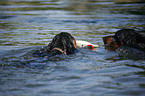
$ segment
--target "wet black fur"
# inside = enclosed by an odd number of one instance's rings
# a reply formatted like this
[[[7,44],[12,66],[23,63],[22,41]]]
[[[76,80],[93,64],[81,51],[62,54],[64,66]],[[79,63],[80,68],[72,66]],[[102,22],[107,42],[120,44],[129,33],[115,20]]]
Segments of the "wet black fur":
[[[119,45],[121,45],[121,42],[123,42],[123,45],[126,46],[138,49],[144,51],[145,51],[145,37],[138,33],[133,29],[122,29],[118,31],[117,31],[114,36],[113,36],[116,41],[118,44]]]
[[[133,29],[122,29],[118,31],[115,33],[115,38],[119,41],[123,42],[123,45],[131,47],[136,48],[140,50],[145,51],[145,37],[142,36],[142,35],[138,33]]]
[[[60,32],[62,33],[57,34],[53,39],[48,45],[46,48],[47,49],[43,49],[38,52],[39,51],[35,52],[36,54],[39,53],[39,58],[41,55],[41,57],[49,55],[49,56],[52,55],[58,55],[63,54],[63,53],[56,49],[53,48],[59,48],[64,51],[65,51],[67,55],[75,53],[77,50],[74,46],[73,41],[73,35],[72,37],[69,33],[65,32]]]
[[[70,54],[74,53],[74,52],[76,49],[73,44],[73,38],[70,34],[65,32],[61,32],[61,33],[56,35],[53,39],[51,43],[49,43],[47,47],[46,52],[51,53],[49,52],[53,53],[51,52],[55,53],[53,50],[53,48],[59,48],[66,52],[68,56],[69,53]]]

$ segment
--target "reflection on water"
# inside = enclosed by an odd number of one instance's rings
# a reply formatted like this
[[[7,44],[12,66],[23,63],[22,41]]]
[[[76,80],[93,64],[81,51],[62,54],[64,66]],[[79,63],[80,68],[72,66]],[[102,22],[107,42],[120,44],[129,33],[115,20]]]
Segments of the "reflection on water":
[[[57,95],[59,96],[60,94],[64,96],[73,95],[80,96],[78,95],[83,95],[87,96],[91,95],[98,96],[103,95],[118,96],[127,95],[138,96],[145,95],[145,81],[145,77],[144,72],[145,67],[144,54],[138,53],[138,51],[132,52],[129,53],[130,49],[125,49],[119,53],[115,52],[111,52],[104,49],[102,38],[107,35],[112,35],[118,30],[122,28],[133,28],[141,33],[145,33],[145,1],[143,0],[83,0],[15,0],[0,0],[0,78],[0,96],[5,96],[10,95],[14,96],[19,95],[29,96],[36,95],[40,96]],[[78,48],[78,53],[65,57],[60,57],[49,60],[45,58],[37,58],[32,56],[32,53],[42,47],[47,45],[51,41],[53,37],[61,31],[68,32],[72,34],[77,40],[84,40],[101,46],[93,51],[83,48]]]

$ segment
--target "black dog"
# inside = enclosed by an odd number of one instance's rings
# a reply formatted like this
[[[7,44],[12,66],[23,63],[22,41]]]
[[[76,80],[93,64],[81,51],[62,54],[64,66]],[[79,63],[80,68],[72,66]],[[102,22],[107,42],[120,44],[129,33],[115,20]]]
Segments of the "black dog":
[[[76,46],[76,42],[73,36],[72,37],[69,33],[65,32],[60,32],[62,33],[57,34],[53,39],[48,45],[46,48],[40,50],[33,53],[34,56],[41,57],[48,56],[48,57],[62,54],[66,54],[67,55],[75,53],[77,51]]]
[[[105,48],[111,50],[115,50],[119,47],[123,45],[124,46],[126,46],[134,48],[141,50],[145,52],[145,37],[138,33],[133,29],[122,29],[118,31],[114,34],[116,35],[103,37],[104,45],[105,43]]]

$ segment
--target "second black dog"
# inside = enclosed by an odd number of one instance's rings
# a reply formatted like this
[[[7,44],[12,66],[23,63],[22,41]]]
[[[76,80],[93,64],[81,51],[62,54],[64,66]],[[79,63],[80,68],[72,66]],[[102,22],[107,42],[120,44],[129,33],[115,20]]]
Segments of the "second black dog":
[[[103,37],[104,45],[105,43],[105,48],[111,50],[115,50],[119,47],[123,45],[124,46],[135,48],[141,50],[145,52],[145,37],[138,33],[133,29],[122,29],[118,31],[114,34],[116,35]]]

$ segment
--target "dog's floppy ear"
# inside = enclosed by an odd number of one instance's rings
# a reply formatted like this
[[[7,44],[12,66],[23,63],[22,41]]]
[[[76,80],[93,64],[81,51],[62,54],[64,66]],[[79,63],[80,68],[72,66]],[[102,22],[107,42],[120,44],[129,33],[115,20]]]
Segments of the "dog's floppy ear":
[[[76,42],[74,38],[75,37],[73,37],[69,34],[66,35],[68,36],[62,39],[62,40],[64,48],[64,50],[65,50],[67,54],[71,54],[75,53],[76,47]]]

